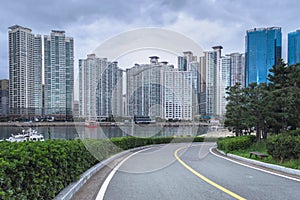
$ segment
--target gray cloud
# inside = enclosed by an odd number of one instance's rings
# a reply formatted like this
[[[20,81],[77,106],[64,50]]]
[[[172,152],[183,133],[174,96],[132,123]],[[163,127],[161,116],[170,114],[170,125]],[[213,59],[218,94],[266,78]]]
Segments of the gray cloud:
[[[53,29],[57,29],[68,30],[67,35],[73,36],[75,40],[75,44],[80,45],[75,47],[76,59],[85,56],[85,51],[91,51],[102,42],[116,34],[136,28],[149,27],[166,27],[187,35],[207,49],[214,45],[219,44],[224,46],[224,50],[233,51],[243,51],[244,45],[244,37],[246,30],[256,27],[275,26],[279,26],[283,28],[283,42],[285,41],[287,32],[293,31],[300,28],[299,23],[299,11],[300,3],[298,0],[278,1],[274,0],[270,1],[254,0],[250,1],[232,0],[208,0],[204,1],[194,0],[148,0],[144,1],[136,0],[100,0],[68,0],[64,1],[56,0],[49,1],[31,0],[16,0],[1,2],[0,13],[0,78],[8,78],[7,39],[7,35],[8,27],[12,25],[17,24],[31,28],[34,33],[43,34],[47,34]]]

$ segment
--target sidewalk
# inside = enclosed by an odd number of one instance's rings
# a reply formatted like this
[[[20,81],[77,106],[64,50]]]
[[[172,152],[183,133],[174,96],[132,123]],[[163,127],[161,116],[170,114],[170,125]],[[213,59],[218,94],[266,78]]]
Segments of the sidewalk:
[[[240,164],[245,166],[245,165],[251,168],[253,168],[273,174],[276,174],[283,177],[287,177],[289,178],[300,182],[300,170],[293,169],[277,165],[267,163],[256,160],[251,159],[242,157],[236,155],[230,154],[226,154],[216,148],[214,148],[210,151],[220,157],[222,157],[233,162],[240,163]]]
[[[200,137],[216,137],[214,138],[218,137],[221,137],[234,136],[234,133],[231,132],[225,129],[222,130],[209,132],[205,134],[200,135]]]

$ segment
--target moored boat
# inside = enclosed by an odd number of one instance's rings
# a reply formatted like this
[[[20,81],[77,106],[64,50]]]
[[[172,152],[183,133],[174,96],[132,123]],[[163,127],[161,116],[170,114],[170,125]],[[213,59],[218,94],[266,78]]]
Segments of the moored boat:
[[[22,133],[14,134],[12,134],[6,141],[13,142],[17,142],[34,141],[44,141],[44,137],[43,135],[39,133],[35,130],[31,128],[27,129],[29,130],[22,130]]]
[[[90,128],[97,128],[98,126],[97,122],[95,121],[89,121],[85,122],[85,127]]]

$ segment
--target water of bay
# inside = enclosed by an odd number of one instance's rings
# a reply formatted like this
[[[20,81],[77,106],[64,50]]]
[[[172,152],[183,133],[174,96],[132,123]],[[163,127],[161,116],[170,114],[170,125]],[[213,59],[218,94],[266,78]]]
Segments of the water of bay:
[[[186,125],[174,127],[170,126],[141,125],[140,125],[125,125],[121,126],[101,126],[97,128],[89,128],[82,126],[49,126],[32,127],[42,134],[43,134],[45,139],[63,139],[86,138],[108,138],[125,136],[146,137],[150,137],[157,136],[155,137],[168,136],[195,136],[203,134],[207,132],[208,128],[203,126],[188,126]],[[23,129],[28,129],[25,127],[0,127],[0,139],[2,140],[8,138],[12,134],[21,133]]]

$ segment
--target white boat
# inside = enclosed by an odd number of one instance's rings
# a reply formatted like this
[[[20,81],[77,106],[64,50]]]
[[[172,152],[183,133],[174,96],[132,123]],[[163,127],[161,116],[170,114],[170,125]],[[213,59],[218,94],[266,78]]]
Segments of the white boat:
[[[31,128],[29,128],[29,129],[25,131],[26,130],[22,130],[22,133],[19,133],[15,135],[13,134],[7,139],[5,140],[11,142],[16,142],[33,141],[44,141],[44,139],[43,135],[39,133],[35,130]]]

